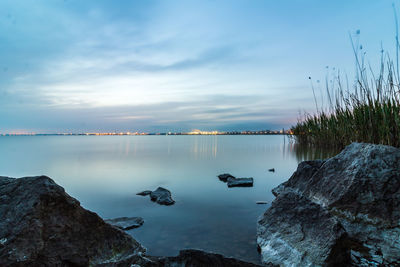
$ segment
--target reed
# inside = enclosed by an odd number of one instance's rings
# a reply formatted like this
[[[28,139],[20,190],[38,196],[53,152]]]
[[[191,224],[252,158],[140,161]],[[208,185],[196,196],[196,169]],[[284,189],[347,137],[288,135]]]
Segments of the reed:
[[[365,142],[400,147],[400,95],[399,58],[399,43],[396,31],[396,60],[392,60],[389,55],[382,50],[378,71],[373,71],[371,66],[366,61],[362,46],[355,42],[350,38],[355,58],[356,70],[355,82],[351,89],[347,86],[343,86],[344,80],[339,71],[334,74],[332,83],[326,83],[326,92],[328,103],[324,106],[317,106],[317,112],[313,115],[305,114],[301,117],[296,125],[291,128],[295,140],[300,144],[341,148],[353,142]],[[311,79],[315,102],[316,100],[313,83]]]

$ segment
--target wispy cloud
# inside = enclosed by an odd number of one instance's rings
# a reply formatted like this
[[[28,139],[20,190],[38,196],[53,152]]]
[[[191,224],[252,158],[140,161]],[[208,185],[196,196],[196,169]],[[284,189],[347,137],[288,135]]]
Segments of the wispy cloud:
[[[9,1],[0,2],[0,130],[29,129],[52,131],[71,130],[115,130],[119,129],[166,130],[199,128],[218,129],[239,127],[254,128],[286,127],[295,122],[299,109],[312,111],[314,104],[307,78],[312,72],[324,77],[323,66],[343,62],[349,67],[348,54],[340,55],[347,48],[345,35],[351,25],[344,27],[349,21],[340,11],[344,8],[338,4],[323,4],[315,0],[305,3],[301,1],[263,2],[233,1],[129,1],[116,3],[109,1]],[[366,10],[373,10],[369,5],[361,5]],[[342,20],[336,21],[334,16],[341,16]],[[385,19],[373,19],[383,24]],[[346,6],[349,13],[354,6]],[[370,21],[360,17],[356,17],[361,21]],[[326,12],[333,12],[329,17]]]

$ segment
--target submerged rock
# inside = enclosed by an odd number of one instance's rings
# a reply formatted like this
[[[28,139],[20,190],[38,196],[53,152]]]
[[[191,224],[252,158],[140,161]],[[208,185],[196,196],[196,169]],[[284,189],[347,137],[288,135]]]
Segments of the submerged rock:
[[[235,179],[237,178],[233,176],[230,174],[226,173],[224,174],[218,175],[218,177],[221,181],[226,182],[227,182],[228,178],[232,178]]]
[[[79,202],[67,194],[64,190],[51,179],[45,176],[17,178],[0,177],[0,266],[85,266],[116,262],[129,258],[135,255],[139,257],[146,250],[129,235],[105,222],[96,214],[81,207]]]
[[[227,186],[230,187],[252,187],[253,185],[253,178],[228,178],[227,181]]]
[[[170,191],[162,187],[158,187],[155,191],[146,190],[136,194],[143,196],[150,195],[150,199],[155,202],[156,202],[161,205],[171,205],[175,203],[175,202],[172,198],[171,193]]]
[[[138,195],[143,196],[150,195],[152,191],[150,190],[147,190],[140,192],[135,195]]]
[[[253,186],[253,178],[237,178],[230,174],[226,173],[224,174],[218,175],[218,177],[221,181],[226,182],[228,187],[249,187]]]
[[[139,217],[119,217],[121,218],[109,219],[108,219],[104,221],[123,230],[128,230],[132,229],[137,228],[143,225],[144,221],[143,218]]]
[[[290,179],[273,190],[276,197],[271,206],[258,221],[257,242],[261,250],[262,261],[289,266],[346,266],[350,265],[375,266],[391,266],[400,264],[400,178],[400,149],[388,146],[354,143],[347,147],[338,155],[325,161],[320,160],[302,162]]]
[[[171,192],[168,190],[162,187],[158,187],[156,190],[151,192],[150,195],[151,200],[157,202],[158,204],[165,205],[171,205],[175,203],[171,196]]]

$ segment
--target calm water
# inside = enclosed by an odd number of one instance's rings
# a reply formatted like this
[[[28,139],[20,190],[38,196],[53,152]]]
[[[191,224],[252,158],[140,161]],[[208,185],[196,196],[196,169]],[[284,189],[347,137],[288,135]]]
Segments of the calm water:
[[[259,256],[256,249],[256,220],[270,205],[257,205],[256,201],[273,201],[271,189],[289,178],[300,160],[314,157],[313,151],[296,149],[285,136],[67,136],[38,136],[14,137],[0,137],[0,175],[14,177],[30,176],[43,174],[49,176],[66,189],[68,193],[79,200],[82,206],[95,212],[105,219],[126,216],[139,216],[144,218],[145,224],[140,228],[128,231],[132,235],[148,249],[150,255],[176,255],[181,248],[198,248],[254,262],[259,262]],[[148,197],[137,196],[136,193],[145,190],[154,190],[159,186],[163,186],[171,191],[176,204],[172,206],[161,206],[150,201]],[[230,173],[238,177],[254,177],[254,188],[229,188],[215,176],[226,172]],[[275,173],[268,172],[268,168],[275,168]]]

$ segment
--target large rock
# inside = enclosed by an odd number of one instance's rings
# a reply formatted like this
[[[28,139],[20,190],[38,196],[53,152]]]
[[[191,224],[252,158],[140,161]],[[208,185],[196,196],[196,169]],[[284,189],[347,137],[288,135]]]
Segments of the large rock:
[[[258,222],[258,236],[257,241],[261,250],[263,262],[271,262],[288,266],[321,266],[372,265],[391,266],[400,264],[400,149],[388,146],[354,143],[347,147],[338,155],[325,161],[311,161],[300,163],[297,170],[288,181],[275,188],[273,192],[277,197],[269,208]]]
[[[106,223],[96,214],[82,208],[77,200],[71,197],[51,179],[45,176],[29,177],[17,179],[4,177],[0,177],[0,266],[85,266],[116,262],[129,258],[135,255],[139,256],[146,250],[129,235],[118,229]]]

